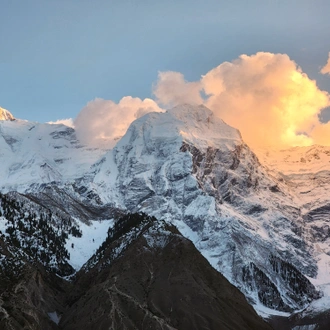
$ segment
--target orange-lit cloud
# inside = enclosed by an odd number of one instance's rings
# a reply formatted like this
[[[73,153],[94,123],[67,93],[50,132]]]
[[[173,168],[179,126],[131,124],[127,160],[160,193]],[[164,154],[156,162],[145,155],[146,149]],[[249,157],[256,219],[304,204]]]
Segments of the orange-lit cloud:
[[[219,117],[241,131],[244,140],[253,147],[265,146],[269,145],[281,148],[299,145],[303,146],[327,141],[330,145],[330,132],[319,120],[318,115],[322,109],[329,105],[329,97],[328,93],[319,89],[315,81],[310,79],[287,55],[261,52],[251,56],[243,55],[231,62],[226,62],[211,70],[202,77],[201,81],[194,83],[186,83],[182,75],[180,79],[181,83],[179,90],[184,90],[184,100],[199,100],[202,91],[208,95],[204,103]],[[169,88],[162,88],[163,79],[159,79],[156,86],[155,93],[158,98],[163,104],[170,100],[173,104],[180,100],[176,90],[173,97]],[[166,72],[166,85],[176,77],[179,73]],[[157,93],[160,89],[164,93]],[[194,88],[188,89],[193,84]],[[321,129],[323,133],[319,133]]]
[[[126,131],[131,122],[149,112],[155,112],[163,111],[153,100],[149,99],[142,100],[138,98],[134,98],[130,96],[126,96],[117,103],[110,100],[106,100],[98,98],[87,103],[87,105],[83,108],[74,121],[74,124],[78,137],[82,142],[91,146],[109,148],[113,147],[118,139],[125,134]]]
[[[320,72],[323,74],[329,74],[330,76],[330,53],[329,51],[328,58],[326,65],[322,68]]]
[[[316,144],[330,145],[330,124],[321,123],[318,116],[322,110],[330,105],[328,93],[319,89],[315,81],[309,78],[288,55],[260,52],[251,56],[243,55],[231,62],[225,62],[206,73],[199,81],[187,82],[181,72],[160,72],[157,81],[152,88],[158,104],[170,107],[183,103],[203,104],[210,108],[216,115],[234,127],[240,130],[245,141],[251,147],[269,146],[283,148]],[[156,102],[150,99],[143,100],[127,96],[120,100],[118,104],[110,100],[96,99],[88,103],[81,111],[74,122],[78,137],[84,143],[94,146],[112,147],[119,138],[124,135],[131,122],[145,113],[153,111],[163,111]]]
[[[225,62],[209,72],[201,79],[205,92],[210,95],[206,103],[217,115],[233,126],[239,128],[245,141],[253,146],[271,145],[279,147],[284,147],[298,145],[309,145],[314,144],[313,131],[319,123],[318,114],[325,107],[329,105],[329,95],[317,87],[316,82],[312,80],[285,54],[260,53],[250,56],[242,55],[231,63]]]
[[[316,144],[328,146],[330,145],[330,122],[326,123],[320,123],[315,126],[312,134],[315,145]]]

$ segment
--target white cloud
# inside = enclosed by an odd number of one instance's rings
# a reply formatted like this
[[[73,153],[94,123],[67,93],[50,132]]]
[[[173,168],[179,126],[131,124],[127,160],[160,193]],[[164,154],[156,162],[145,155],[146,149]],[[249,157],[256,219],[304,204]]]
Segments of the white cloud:
[[[245,141],[252,147],[270,146],[282,148],[299,145],[310,145],[316,143],[330,145],[330,126],[320,122],[318,116],[321,110],[330,105],[328,93],[319,89],[315,81],[310,79],[294,61],[290,59],[288,55],[260,52],[250,56],[244,54],[231,62],[225,62],[206,73],[199,81],[191,82],[186,81],[182,73],[176,72],[160,72],[157,81],[152,88],[158,103],[170,107],[182,103],[204,104],[227,123],[240,130]],[[164,111],[151,99],[142,100],[128,96],[120,100],[118,104],[110,100],[96,99],[88,103],[81,111],[74,122],[78,137],[85,143],[96,146],[103,145],[106,140],[106,146],[110,147],[114,145],[117,139],[124,135],[131,122],[140,116],[150,111]],[[202,93],[207,96],[203,100]]]
[[[130,96],[126,96],[118,103],[108,100],[97,98],[92,101],[88,102],[86,106],[82,109],[74,121],[74,125],[79,139],[84,143],[92,146],[109,148],[113,147],[118,139],[124,135],[131,122],[145,114],[154,111],[158,112],[163,110],[152,100],[148,99],[142,100],[138,98],[134,98]]]
[[[49,124],[63,124],[69,127],[74,128],[73,118],[72,120],[72,118],[68,118],[66,119],[61,119],[54,121],[46,122]]]
[[[183,74],[178,72],[169,71],[167,72],[159,72],[158,79],[156,83],[153,87],[153,92],[156,97],[156,101],[160,104],[164,105],[168,107],[173,107],[179,104],[187,103],[194,104],[201,104],[203,100],[200,94],[200,91],[202,87],[200,82],[189,82],[185,81]]]
[[[316,134],[321,124],[317,116],[321,110],[329,105],[329,97],[328,93],[319,89],[315,81],[310,79],[287,54],[276,54],[260,52],[251,56],[243,55],[231,62],[225,62],[208,72],[198,82],[186,82],[182,74],[175,72],[164,72],[160,73],[154,92],[158,100],[165,104],[169,103],[174,105],[181,102],[202,103],[201,90],[208,96],[204,102],[216,115],[241,131],[244,140],[251,146],[258,146],[271,145],[279,147],[285,147],[297,145],[309,145],[320,141],[320,133]],[[324,125],[322,131],[325,135]]]

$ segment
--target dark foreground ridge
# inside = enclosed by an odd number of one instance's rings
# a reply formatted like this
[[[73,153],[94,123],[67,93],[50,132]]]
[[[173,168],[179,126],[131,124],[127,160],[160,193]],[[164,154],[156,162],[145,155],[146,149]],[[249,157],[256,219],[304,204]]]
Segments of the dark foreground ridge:
[[[247,302],[244,295],[211,266],[188,239],[184,238],[175,227],[142,214],[136,214],[123,216],[108,234],[108,238],[95,254],[75,276],[71,282],[65,280],[50,269],[46,269],[40,262],[32,262],[28,256],[22,256],[19,263],[3,236],[0,241],[1,265],[7,267],[1,267],[0,306],[0,329],[164,329],[272,329],[269,325],[261,319]]]

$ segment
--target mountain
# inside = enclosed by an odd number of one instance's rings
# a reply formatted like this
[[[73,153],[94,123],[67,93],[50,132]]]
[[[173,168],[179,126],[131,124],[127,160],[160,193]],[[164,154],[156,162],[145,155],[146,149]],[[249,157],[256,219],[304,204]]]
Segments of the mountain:
[[[29,216],[39,228],[31,242],[35,249],[18,249],[31,264],[35,257],[45,270],[69,279],[78,271],[75,283],[83,283],[72,289],[75,297],[69,304],[71,316],[85,321],[83,307],[97,292],[88,283],[93,283],[102,290],[102,281],[115,270],[109,267],[104,274],[99,267],[112,260],[111,253],[92,255],[106,237],[107,228],[115,226],[121,215],[142,212],[165,222],[171,229],[173,225],[191,241],[212,266],[240,290],[259,313],[266,318],[272,317],[274,324],[304,325],[309,316],[326,312],[330,296],[327,284],[329,262],[327,180],[327,150],[324,146],[279,153],[270,150],[257,156],[243,141],[239,132],[225,123],[204,106],[181,105],[162,113],[149,113],[133,122],[126,133],[112,150],[93,149],[82,145],[76,137],[74,129],[61,125],[40,124],[17,120],[0,122],[0,169],[3,174],[0,185],[4,200],[11,199],[15,201],[0,220],[1,230],[5,234],[5,244],[12,246],[23,239],[23,247],[30,245]],[[44,232],[50,232],[49,240],[63,247],[51,271],[39,256],[50,253],[51,249],[38,249]],[[116,315],[126,315],[126,307],[120,308],[116,305]],[[134,314],[149,315],[146,310],[134,308]],[[79,291],[79,286],[91,291],[89,297]],[[71,318],[62,317],[62,322],[72,327]],[[157,305],[166,321],[170,317]],[[194,276],[201,277],[201,273],[194,269]],[[105,311],[97,307],[94,315]],[[178,272],[188,272],[177,265]],[[129,254],[133,258],[141,261],[137,255]],[[151,258],[151,263],[156,265],[158,260]],[[134,290],[134,302],[138,293]],[[116,283],[109,279],[112,286]]]
[[[131,212],[142,211],[155,216],[177,226],[184,235],[190,238],[210,263],[243,292],[249,298],[251,303],[283,311],[291,311],[303,308],[319,296],[317,291],[306,276],[315,277],[317,273],[317,266],[312,254],[312,245],[306,238],[303,230],[304,220],[291,195],[287,193],[287,187],[281,181],[270,175],[243,141],[238,131],[214,116],[212,112],[203,106],[195,107],[183,105],[163,113],[150,113],[133,122],[125,135],[110,152],[93,167],[94,178],[92,182],[102,201]]]
[[[308,147],[297,147],[279,151],[273,150],[263,150],[259,151],[259,159],[269,170],[272,174],[281,180],[285,181],[287,185],[296,197],[296,202],[298,206],[307,212],[324,207],[329,204],[329,200],[327,193],[329,186],[330,169],[329,165],[330,161],[330,147],[324,146],[315,145]],[[316,213],[312,212],[311,216]]]
[[[120,218],[113,229],[109,233],[105,242],[76,276],[74,281],[68,282],[49,272],[40,264],[33,265],[30,261],[22,259],[20,269],[15,268],[10,274],[10,267],[6,266],[8,280],[0,286],[0,328],[5,329],[139,329],[145,328],[160,329],[272,329],[269,325],[261,319],[247,302],[244,296],[208,263],[200,254],[191,242],[183,237],[174,227],[142,214],[134,214]],[[14,255],[8,250],[4,241],[0,239],[2,260],[13,264]]]
[[[0,186],[2,192],[13,191],[23,192],[32,191],[39,191],[40,185],[51,182],[62,183],[72,182],[76,178],[85,174],[93,163],[97,161],[100,156],[104,154],[104,150],[89,148],[80,144],[73,129],[61,124],[57,125],[35,123],[16,119],[9,121],[0,121],[0,169],[1,173]]]
[[[314,145],[307,147],[297,147],[284,150],[258,150],[258,155],[260,160],[272,175],[285,184],[293,197],[297,206],[301,211],[302,216],[304,220],[304,229],[306,237],[313,245],[313,257],[317,261],[318,271],[316,277],[310,279],[312,283],[318,287],[323,293],[323,297],[313,303],[301,312],[294,315],[290,318],[290,324],[306,322],[311,326],[318,325],[318,329],[327,329],[330,322],[328,316],[328,307],[330,304],[330,285],[329,281],[330,271],[330,233],[329,229],[330,213],[330,206],[328,193],[330,186],[330,169],[329,165],[330,159],[330,147],[324,146]]]

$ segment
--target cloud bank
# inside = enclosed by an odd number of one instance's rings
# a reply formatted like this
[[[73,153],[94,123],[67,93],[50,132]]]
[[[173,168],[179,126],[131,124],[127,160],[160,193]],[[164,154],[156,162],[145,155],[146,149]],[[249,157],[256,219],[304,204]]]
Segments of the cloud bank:
[[[74,121],[74,124],[78,137],[82,143],[95,147],[112,148],[118,139],[124,135],[131,122],[149,112],[158,112],[163,111],[153,100],[149,99],[142,100],[138,98],[134,98],[130,96],[126,96],[121,99],[119,103],[108,100],[97,98],[92,101],[88,102],[86,106],[82,109]]]
[[[323,74],[329,74],[330,76],[330,53],[329,51],[328,58],[326,65],[322,68],[320,72]]]
[[[186,81],[182,73],[170,71],[158,73],[158,78],[153,87],[156,102],[150,99],[143,100],[129,96],[122,98],[118,104],[110,100],[96,99],[88,103],[81,111],[74,122],[78,137],[82,142],[92,146],[112,147],[120,137],[124,135],[131,122],[146,113],[154,111],[163,111],[159,105],[169,108],[182,103],[204,104],[227,123],[240,130],[246,143],[253,148],[268,146],[283,148],[316,144],[330,145],[330,125],[319,122],[319,115],[322,110],[330,105],[328,93],[319,89],[315,81],[310,79],[294,61],[290,59],[288,55],[260,52],[250,56],[244,54],[231,62],[225,62],[214,68],[202,76],[200,80],[192,82]],[[322,70],[327,73],[329,62]]]
[[[326,125],[319,122],[318,115],[322,109],[329,105],[329,97],[328,93],[319,89],[315,81],[310,79],[287,55],[260,52],[254,55],[242,55],[237,59],[231,62],[225,62],[205,74],[200,81],[192,83],[185,82],[182,76],[180,88],[185,91],[185,99],[189,99],[189,90],[191,100],[198,100],[203,91],[207,96],[203,103],[212,110],[219,117],[241,131],[244,140],[252,147],[271,146],[281,148],[292,146],[302,146],[325,142],[330,136]],[[171,79],[171,74],[176,77],[177,73],[167,72],[165,81],[163,77],[165,74],[161,73],[154,88],[154,92],[159,102],[166,104],[170,100],[172,104],[179,99],[176,93],[171,98],[171,89],[164,88]],[[189,88],[191,84],[196,88]]]

